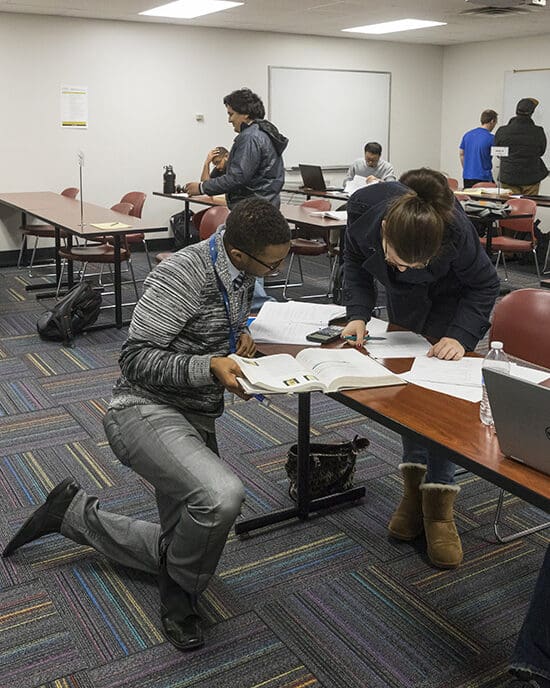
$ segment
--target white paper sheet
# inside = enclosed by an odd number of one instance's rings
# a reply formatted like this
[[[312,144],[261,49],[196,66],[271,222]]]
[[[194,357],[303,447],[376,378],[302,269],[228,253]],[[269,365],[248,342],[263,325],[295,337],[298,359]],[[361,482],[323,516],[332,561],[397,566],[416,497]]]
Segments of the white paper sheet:
[[[384,327],[382,334],[376,333],[374,328],[371,327],[372,319],[368,325],[369,334],[373,336],[385,336],[384,340],[367,341],[365,347],[371,356],[375,358],[398,358],[421,357],[425,356],[431,345],[421,336],[417,334],[409,332],[386,332]],[[386,322],[383,326],[387,326]]]
[[[255,341],[259,343],[273,343],[315,346],[315,344],[306,340],[306,335],[328,324],[330,320],[345,316],[345,307],[332,304],[315,304],[289,301],[284,303],[276,302],[266,302],[263,306],[254,322],[250,326],[250,332]]]

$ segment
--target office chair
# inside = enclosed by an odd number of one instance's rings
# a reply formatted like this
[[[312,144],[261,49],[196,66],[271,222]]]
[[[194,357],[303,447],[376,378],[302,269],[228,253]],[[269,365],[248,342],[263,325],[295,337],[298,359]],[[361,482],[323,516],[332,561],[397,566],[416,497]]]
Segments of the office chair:
[[[537,246],[537,241],[534,228],[537,207],[535,202],[528,199],[510,198],[507,203],[512,209],[511,215],[499,221],[499,230],[507,229],[515,233],[521,233],[530,236],[525,240],[509,236],[496,236],[492,238],[492,249],[498,251],[497,261],[495,265],[497,269],[502,256],[506,282],[508,277],[504,253],[532,253],[539,281],[541,277],[536,250]],[[531,217],[514,219],[514,214],[529,214]],[[486,240],[484,236],[480,240],[482,245],[486,246]]]
[[[28,237],[34,237],[35,239],[30,261],[27,267],[29,268],[29,277],[33,277],[32,269],[33,267],[39,239],[55,239],[55,229],[53,225],[45,224],[27,224],[20,227],[23,235],[18,256],[17,268],[20,270],[23,253]],[[68,198],[75,199],[79,192],[79,189],[75,187],[68,187],[59,194]],[[63,240],[66,240],[66,232],[60,229],[60,235]],[[53,267],[55,263],[41,264],[40,267]]]
[[[128,214],[134,217],[141,218],[142,214],[143,206],[147,196],[145,193],[137,191],[134,191],[124,194],[120,201],[122,203],[131,203],[134,209]],[[127,248],[131,248],[131,244],[142,244],[144,248],[150,271],[152,267],[150,255],[144,233],[140,232],[134,232],[126,235],[125,238]]]
[[[201,241],[209,238],[216,231],[218,227],[224,223],[230,212],[229,208],[226,206],[212,206],[205,211],[200,223],[199,232],[199,237]]]
[[[457,179],[453,178],[447,177],[447,182],[452,191],[458,190],[459,186],[459,183]]]
[[[289,254],[290,258],[288,266],[282,294],[286,301],[289,287],[303,286],[304,280],[301,256],[307,256],[312,257],[326,255],[328,259],[328,287],[325,293],[310,295],[301,297],[301,299],[308,299],[324,297],[330,297],[333,280],[333,256],[331,249],[329,238],[329,234],[330,230],[321,231],[322,237],[311,239],[297,237],[291,239]],[[322,199],[312,199],[302,203],[300,207],[323,211],[330,210],[331,206],[330,200]],[[297,257],[300,277],[300,281],[293,284],[289,284],[292,269],[295,257]],[[299,223],[295,223],[295,230],[301,229]]]
[[[497,184],[494,182],[479,182],[475,184],[474,184],[472,188],[496,188]]]
[[[494,310],[489,340],[502,341],[507,354],[539,366],[550,369],[550,306],[550,291],[529,288],[516,290],[505,296],[497,305]],[[502,536],[498,530],[504,498],[504,490],[500,489],[493,527],[498,542],[506,543],[538,531],[550,526],[550,521],[507,536]]]

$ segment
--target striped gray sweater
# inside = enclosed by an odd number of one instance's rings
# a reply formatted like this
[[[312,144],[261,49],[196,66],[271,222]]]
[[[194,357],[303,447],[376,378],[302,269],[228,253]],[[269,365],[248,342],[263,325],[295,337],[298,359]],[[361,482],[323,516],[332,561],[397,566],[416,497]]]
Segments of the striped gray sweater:
[[[214,356],[226,356],[229,352],[229,324],[222,295],[218,287],[207,240],[184,248],[160,263],[147,277],[144,284],[144,293],[135,308],[129,330],[129,336],[122,348],[119,360],[122,374],[115,385],[110,408],[117,408],[146,403],[168,404],[182,411],[217,416],[223,412],[223,387],[210,375],[210,359]],[[231,318],[237,337],[245,328],[253,293],[254,277],[247,276],[241,288],[234,291],[228,268],[228,260],[219,231],[215,236],[218,250],[216,270],[228,292]]]

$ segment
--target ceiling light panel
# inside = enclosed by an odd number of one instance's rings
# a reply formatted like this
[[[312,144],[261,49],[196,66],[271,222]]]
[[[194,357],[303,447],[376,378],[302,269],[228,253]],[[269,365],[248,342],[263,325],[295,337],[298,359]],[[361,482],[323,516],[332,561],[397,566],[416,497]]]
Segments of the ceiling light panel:
[[[407,18],[399,20],[368,25],[344,29],[341,31],[348,32],[371,34],[383,34],[399,32],[446,25],[446,22],[440,22]]]
[[[186,19],[190,19],[218,12],[245,4],[242,2],[237,2],[226,0],[176,0],[176,1],[147,10],[139,13],[141,15]]]

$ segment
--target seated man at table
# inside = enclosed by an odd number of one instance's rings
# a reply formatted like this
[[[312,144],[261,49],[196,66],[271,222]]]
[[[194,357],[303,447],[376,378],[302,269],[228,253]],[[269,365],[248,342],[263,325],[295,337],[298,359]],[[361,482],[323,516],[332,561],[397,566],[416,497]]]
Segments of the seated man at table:
[[[229,152],[224,146],[219,146],[209,151],[202,168],[200,180],[201,182],[219,177],[225,174]],[[213,168],[209,168],[211,164]]]
[[[68,477],[51,491],[45,503],[28,518],[3,551],[4,556],[48,533],[58,532],[78,543],[88,545],[117,562],[159,576],[162,627],[169,641],[180,650],[192,650],[204,645],[202,621],[195,603],[214,573],[230,529],[241,508],[244,495],[242,483],[218,454],[214,420],[223,413],[224,389],[244,397],[236,378],[242,371],[228,353],[252,356],[256,347],[246,327],[255,278],[275,270],[288,254],[290,234],[286,220],[272,204],[254,197],[237,204],[224,225],[209,240],[190,245],[164,260],[146,277],[143,295],[136,306],[119,360],[121,371],[103,424],[115,457],[155,487],[159,524],[100,509],[97,497],[88,496],[73,478]]]
[[[382,147],[378,142],[370,142],[364,145],[364,157],[356,159],[349,168],[346,176],[343,181],[344,186],[356,176],[366,177],[366,183],[370,183],[378,181],[397,181],[393,166],[388,161],[381,159]]]

